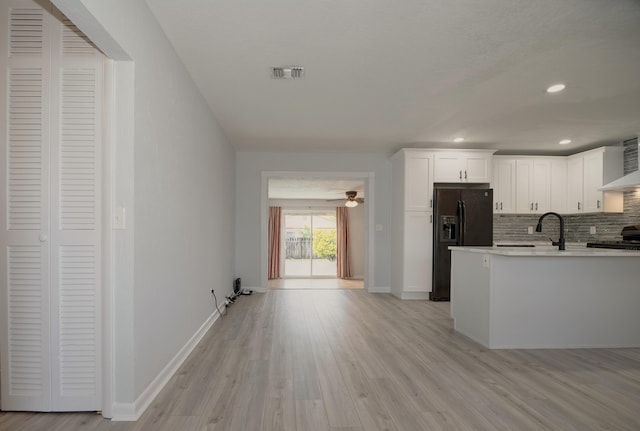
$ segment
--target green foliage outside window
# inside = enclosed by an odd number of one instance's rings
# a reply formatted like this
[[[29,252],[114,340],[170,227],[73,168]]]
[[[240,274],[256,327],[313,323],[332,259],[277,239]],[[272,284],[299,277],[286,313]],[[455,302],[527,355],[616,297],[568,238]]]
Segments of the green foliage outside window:
[[[337,245],[336,234],[336,229],[318,229],[313,232],[313,251],[314,255],[321,259],[327,259],[330,261],[334,261],[336,257],[336,249]]]

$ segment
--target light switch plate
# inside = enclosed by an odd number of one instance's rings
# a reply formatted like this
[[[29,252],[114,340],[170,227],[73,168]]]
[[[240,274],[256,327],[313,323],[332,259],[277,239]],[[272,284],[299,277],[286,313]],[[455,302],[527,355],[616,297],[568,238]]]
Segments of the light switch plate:
[[[126,228],[126,224],[125,209],[124,207],[116,207],[114,210],[112,218],[112,229],[116,229],[121,230]]]
[[[590,229],[590,234],[592,235],[596,234],[596,228],[595,226],[591,226]]]
[[[533,227],[531,226],[530,225],[527,229],[527,233],[529,234],[533,234]]]
[[[483,258],[482,265],[485,268],[489,268],[490,266],[490,255],[486,254],[485,254],[481,257]]]

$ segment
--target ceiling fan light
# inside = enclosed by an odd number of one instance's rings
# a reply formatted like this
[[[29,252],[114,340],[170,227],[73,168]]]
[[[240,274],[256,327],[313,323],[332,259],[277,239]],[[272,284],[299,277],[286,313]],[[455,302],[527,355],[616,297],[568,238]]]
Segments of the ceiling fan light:
[[[348,200],[345,202],[345,206],[351,208],[356,207],[358,204],[359,203],[355,200]]]

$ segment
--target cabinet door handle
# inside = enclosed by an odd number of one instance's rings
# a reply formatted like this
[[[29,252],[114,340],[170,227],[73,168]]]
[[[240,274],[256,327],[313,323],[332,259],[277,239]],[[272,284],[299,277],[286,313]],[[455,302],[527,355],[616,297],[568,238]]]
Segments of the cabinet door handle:
[[[462,170],[460,170],[459,173],[459,179],[462,179]]]
[[[535,204],[531,203],[530,208],[531,211],[533,211],[534,207],[534,205]]]
[[[430,208],[433,208],[433,199],[430,199],[430,206],[429,204]]]
[[[498,203],[496,202],[495,206],[495,210],[498,210]]]
[[[430,223],[434,222],[433,221],[433,215],[430,215]]]
[[[504,203],[500,202],[500,210],[504,209],[503,208],[503,204]]]
[[[580,202],[578,202],[577,207],[578,211],[579,210],[581,209],[581,205]]]
[[[464,178],[467,179],[467,172],[465,169],[464,174]]]
[[[538,208],[538,204],[536,201],[535,205],[535,209],[537,212]]]
[[[601,204],[600,200],[597,200],[597,208],[599,209]]]

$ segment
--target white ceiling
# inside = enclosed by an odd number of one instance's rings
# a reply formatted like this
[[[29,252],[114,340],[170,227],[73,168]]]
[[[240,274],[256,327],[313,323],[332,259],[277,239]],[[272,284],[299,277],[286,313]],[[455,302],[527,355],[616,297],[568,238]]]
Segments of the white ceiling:
[[[438,146],[494,148],[508,152],[567,153],[636,136],[640,130],[640,0],[316,0],[147,0],[236,150],[316,150],[393,151],[406,146]],[[301,81],[270,79],[270,66],[304,65],[306,75]],[[545,94],[546,86],[563,81],[568,88],[558,95]],[[450,143],[456,135],[467,138],[463,144]],[[566,137],[574,143],[561,147],[556,143]]]

